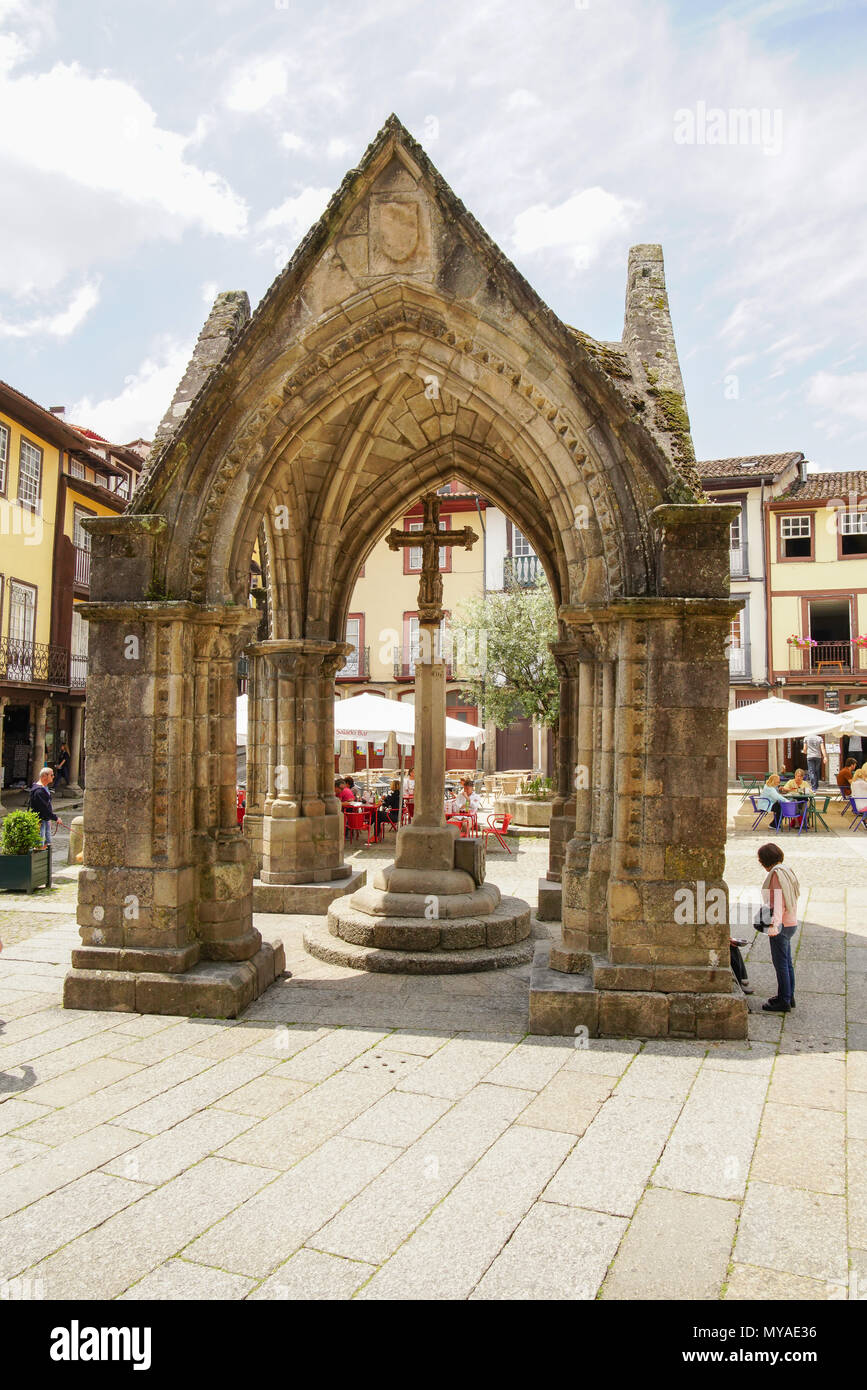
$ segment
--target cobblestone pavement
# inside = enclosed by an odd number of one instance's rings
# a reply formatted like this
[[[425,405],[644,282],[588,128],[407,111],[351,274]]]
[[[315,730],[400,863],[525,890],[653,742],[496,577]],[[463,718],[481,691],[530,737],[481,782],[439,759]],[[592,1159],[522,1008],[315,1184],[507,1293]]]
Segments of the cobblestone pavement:
[[[809,897],[797,944],[797,1009],[783,1020],[760,1011],[773,986],[767,939],[758,937],[750,953],[750,1043],[591,1041],[526,1036],[527,970],[417,979],[357,974],[310,959],[301,946],[303,918],[258,918],[257,926],[286,940],[289,977],[278,982],[236,1022],[62,1011],[59,993],[75,934],[71,885],[42,903],[3,896],[3,931],[18,918],[0,961],[0,1283],[45,1298],[243,1299],[856,1298],[867,1290],[867,846],[832,835],[783,843]],[[525,840],[514,857],[491,853],[488,876],[531,900],[545,863],[545,841]],[[735,899],[761,881],[754,854],[762,836],[742,836],[729,843],[729,873]],[[360,853],[365,865],[380,862],[379,849]]]

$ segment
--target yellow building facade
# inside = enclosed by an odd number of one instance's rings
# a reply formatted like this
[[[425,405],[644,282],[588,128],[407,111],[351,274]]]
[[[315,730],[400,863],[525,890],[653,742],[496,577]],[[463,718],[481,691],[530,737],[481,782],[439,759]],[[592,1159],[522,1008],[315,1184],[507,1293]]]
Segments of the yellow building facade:
[[[795,701],[831,711],[843,711],[867,696],[867,473],[812,473],[766,506],[766,542],[768,558],[768,626],[770,661],[769,681],[775,692]],[[786,750],[787,759],[794,765],[801,761],[794,746]]]
[[[43,764],[56,764],[64,741],[71,751],[70,782],[76,786],[81,773],[84,729],[83,719],[86,685],[86,627],[74,610],[89,595],[89,538],[81,525],[87,516],[112,515],[122,511],[135,486],[142,461],[139,451],[111,446],[97,436],[74,429],[58,413],[47,410],[7,384],[0,382],[0,770],[0,790],[29,786]]]

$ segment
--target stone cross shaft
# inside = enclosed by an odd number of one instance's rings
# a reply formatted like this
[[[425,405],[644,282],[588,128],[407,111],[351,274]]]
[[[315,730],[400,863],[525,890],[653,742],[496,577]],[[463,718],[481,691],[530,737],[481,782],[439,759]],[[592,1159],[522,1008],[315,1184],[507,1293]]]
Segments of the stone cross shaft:
[[[423,498],[423,526],[420,532],[391,531],[386,540],[392,550],[421,545],[423,557],[418,599],[420,635],[420,659],[415,664],[416,683],[414,708],[415,716],[415,827],[444,827],[443,796],[446,762],[445,721],[446,714],[445,671],[442,661],[434,659],[434,634],[444,615],[442,604],[443,588],[439,565],[439,548],[444,545],[459,546],[469,549],[479,538],[469,526],[457,531],[439,529],[440,502],[436,492]]]

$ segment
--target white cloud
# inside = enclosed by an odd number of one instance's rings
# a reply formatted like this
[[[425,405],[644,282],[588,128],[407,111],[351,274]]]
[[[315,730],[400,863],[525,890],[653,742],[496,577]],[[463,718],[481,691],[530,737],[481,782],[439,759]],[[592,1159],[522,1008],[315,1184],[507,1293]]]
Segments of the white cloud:
[[[258,225],[260,231],[279,229],[288,235],[300,238],[321,215],[334,190],[323,187],[306,187],[297,195],[289,197],[281,204],[264,215]]]
[[[535,205],[518,214],[514,219],[512,237],[514,248],[519,253],[531,254],[550,250],[567,253],[578,268],[584,268],[597,258],[604,245],[618,234],[626,231],[640,208],[632,199],[620,198],[597,185],[574,194],[564,202],[552,207],[545,203]]]
[[[85,396],[68,408],[67,417],[74,424],[92,429],[114,443],[121,443],[141,437],[151,439],[171,400],[190,359],[193,343],[167,339],[153,356],[146,358],[135,372],[125,378],[123,388],[116,396],[97,401]]]
[[[219,291],[218,282],[208,281],[201,286],[201,294],[202,300],[210,309]]]
[[[290,62],[283,56],[256,58],[249,62],[235,75],[226,92],[225,103],[228,108],[241,113],[256,113],[287,93]]]
[[[326,157],[330,159],[336,159],[343,158],[350,153],[352,146],[348,141],[339,137],[334,137],[328,141],[326,148]]]
[[[849,417],[861,423],[867,423],[867,371],[842,374],[820,371],[812,376],[807,383],[807,399],[810,404],[821,406],[827,412],[820,423],[827,432],[838,433],[840,428],[840,417]]]
[[[69,276],[105,259],[126,255],[142,242],[160,238],[178,239],[188,228],[230,237],[246,229],[246,206],[221,176],[190,163],[188,152],[191,138],[161,127],[153,109],[128,82],[102,75],[91,76],[80,65],[59,63],[44,73],[0,74],[0,183],[4,191],[4,222],[0,252],[0,290],[28,298],[58,288]]]
[[[13,338],[53,337],[59,339],[70,337],[100,300],[100,294],[97,282],[88,282],[75,291],[66,308],[50,314],[44,314],[14,323],[0,316],[0,337]]]
[[[290,152],[301,152],[308,149],[307,142],[300,136],[293,132],[284,132],[280,137],[280,146]]]
[[[520,88],[511,92],[506,99],[505,104],[507,111],[524,111],[541,107],[542,103],[538,96],[526,89]]]

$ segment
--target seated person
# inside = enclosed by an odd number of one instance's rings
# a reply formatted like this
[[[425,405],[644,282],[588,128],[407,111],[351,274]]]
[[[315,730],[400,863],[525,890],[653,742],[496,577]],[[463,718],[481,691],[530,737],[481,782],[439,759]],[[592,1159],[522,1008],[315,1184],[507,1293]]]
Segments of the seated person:
[[[846,760],[845,764],[838,773],[836,778],[838,786],[844,794],[849,795],[850,789],[854,774],[858,768],[857,760],[852,756]]]
[[[857,810],[862,811],[867,809],[867,763],[864,766],[854,772],[851,784],[851,795]]]
[[[768,810],[773,807],[774,813],[772,823],[772,828],[778,831],[780,823],[780,807],[784,799],[779,790],[780,778],[778,774],[771,774],[760,792],[756,803],[760,810]]]
[[[335,796],[339,799],[343,806],[354,801],[354,795],[352,791],[346,784],[345,780],[339,778],[335,780],[334,788],[335,790]]]
[[[359,799],[357,793],[357,789],[355,785],[354,779],[351,775],[347,775],[344,779],[346,787],[350,790],[351,796],[354,801]]]
[[[390,790],[383,799],[376,811],[376,837],[381,838],[384,824],[397,824],[400,799],[400,784],[398,780],[393,780],[390,785]]]
[[[462,814],[468,812],[477,813],[481,806],[481,799],[474,790],[473,783],[470,779],[464,779],[456,801],[456,814]]]
[[[408,773],[404,779],[404,797],[414,798],[415,782],[413,773]]]
[[[805,780],[804,769],[798,768],[795,772],[793,778],[783,785],[782,790],[784,794],[796,797],[803,797],[812,796],[812,790],[809,783]]]

